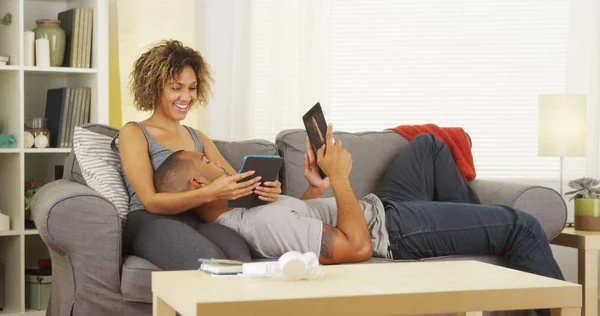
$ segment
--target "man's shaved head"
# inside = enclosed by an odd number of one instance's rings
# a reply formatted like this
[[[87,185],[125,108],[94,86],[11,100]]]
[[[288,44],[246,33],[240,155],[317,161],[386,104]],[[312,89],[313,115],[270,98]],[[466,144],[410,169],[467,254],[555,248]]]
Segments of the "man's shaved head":
[[[214,164],[207,159],[204,154],[199,152],[179,150],[171,154],[157,169],[154,173],[153,179],[155,188],[158,192],[181,192],[191,190],[200,186],[209,184],[219,177],[227,174],[224,168]]]
[[[189,190],[189,183],[195,174],[191,171],[194,169],[194,164],[193,160],[186,156],[184,150],[180,150],[171,154],[157,169],[154,173],[154,183],[155,187],[158,192],[181,192]]]

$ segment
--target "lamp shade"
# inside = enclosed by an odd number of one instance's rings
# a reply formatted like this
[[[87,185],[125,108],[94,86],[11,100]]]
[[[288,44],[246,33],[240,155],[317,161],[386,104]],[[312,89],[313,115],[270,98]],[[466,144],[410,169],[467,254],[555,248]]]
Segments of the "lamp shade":
[[[548,95],[540,95],[538,101],[538,156],[586,156],[586,96],[575,94],[550,94]]]

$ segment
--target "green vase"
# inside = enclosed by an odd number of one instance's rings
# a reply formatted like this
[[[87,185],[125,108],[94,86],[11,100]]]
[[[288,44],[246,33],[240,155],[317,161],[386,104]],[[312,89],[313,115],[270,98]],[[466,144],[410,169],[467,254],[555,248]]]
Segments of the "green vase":
[[[64,30],[60,26],[60,21],[55,19],[40,19],[36,21],[37,27],[33,30],[35,34],[35,39],[42,38],[48,39],[49,43],[50,62],[50,66],[59,67],[63,65],[64,53],[65,53],[66,37]]]
[[[575,222],[575,230],[596,231],[600,231],[600,199],[577,198],[574,200]]]

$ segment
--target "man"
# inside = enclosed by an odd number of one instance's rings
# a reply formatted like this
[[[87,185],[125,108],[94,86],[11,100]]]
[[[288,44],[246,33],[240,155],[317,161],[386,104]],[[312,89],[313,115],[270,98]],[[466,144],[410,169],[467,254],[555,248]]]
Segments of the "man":
[[[195,211],[205,222],[216,222],[232,228],[243,237],[256,257],[276,258],[287,251],[294,250],[303,252],[312,251],[319,254],[319,261],[323,264],[365,261],[373,255],[398,259],[414,259],[451,255],[502,255],[507,259],[508,267],[558,279],[564,278],[552,254],[546,235],[537,220],[530,214],[504,206],[480,205],[476,195],[462,178],[447,146],[430,134],[422,134],[413,139],[397,156],[383,178],[378,192],[357,200],[348,179],[352,166],[352,159],[339,140],[333,142],[331,125],[327,128],[326,145],[319,149],[315,160],[308,144],[305,162],[305,175],[310,185],[301,200],[281,195],[275,202],[250,209],[228,209],[223,200],[204,204]],[[211,164],[200,153],[176,152],[155,172],[155,184],[158,191],[184,190],[198,188],[210,183],[220,176],[219,167]],[[329,185],[333,188],[334,198],[320,198]],[[319,176],[317,164],[327,176],[324,180]]]

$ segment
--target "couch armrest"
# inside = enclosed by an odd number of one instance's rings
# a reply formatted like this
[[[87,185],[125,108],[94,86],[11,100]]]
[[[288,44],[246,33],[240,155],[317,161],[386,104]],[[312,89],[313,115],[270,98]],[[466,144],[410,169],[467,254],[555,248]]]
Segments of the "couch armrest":
[[[482,204],[488,204],[503,205],[527,212],[535,216],[538,220],[546,233],[549,240],[551,240],[559,234],[565,226],[567,219],[567,208],[564,200],[557,191],[547,187],[491,180],[484,180],[474,179],[470,184],[478,196]]]
[[[32,214],[40,236],[49,249],[53,266],[53,283],[51,309],[51,315],[68,315],[72,306],[74,314],[101,315],[117,315],[121,309],[120,304],[115,305],[115,302],[120,302],[121,230],[121,223],[116,209],[112,203],[87,186],[63,179],[46,184],[38,190],[32,202]]]

